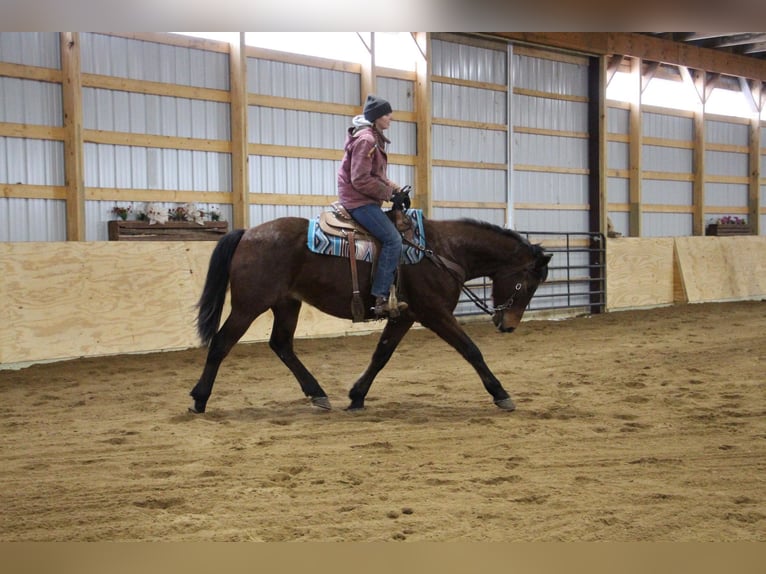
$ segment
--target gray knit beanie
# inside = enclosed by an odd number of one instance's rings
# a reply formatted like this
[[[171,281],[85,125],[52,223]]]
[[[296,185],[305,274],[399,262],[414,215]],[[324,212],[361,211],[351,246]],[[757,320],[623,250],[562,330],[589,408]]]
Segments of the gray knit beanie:
[[[367,96],[367,99],[364,108],[363,113],[366,120],[372,123],[379,118],[387,114],[392,113],[392,108],[389,102],[384,99],[371,94]]]

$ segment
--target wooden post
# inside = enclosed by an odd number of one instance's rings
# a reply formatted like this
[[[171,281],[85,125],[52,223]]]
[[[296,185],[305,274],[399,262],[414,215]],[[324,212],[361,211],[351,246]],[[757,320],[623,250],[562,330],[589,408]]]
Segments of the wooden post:
[[[607,163],[606,152],[607,131],[606,120],[606,96],[607,58],[603,56],[590,58],[588,74],[588,126],[589,174],[588,178],[589,214],[589,231],[601,233],[604,238],[607,234],[607,208],[606,194],[607,184],[606,167]],[[597,314],[606,308],[605,297],[598,291],[605,290],[604,272],[606,261],[602,256],[603,252],[600,248],[604,248],[599,239],[594,238],[590,246],[589,260],[591,267],[590,299],[591,303],[590,313]]]
[[[368,94],[374,94],[376,89],[375,52],[375,33],[371,31],[369,42],[365,42],[363,37],[360,35],[369,53],[369,59],[361,64],[360,93],[361,105],[363,106]]]
[[[692,234],[696,236],[705,235],[705,207],[704,203],[705,181],[705,150],[706,146],[705,129],[705,105],[707,90],[704,71],[702,71],[697,78],[693,78],[693,84],[700,100],[695,107],[693,121],[693,184],[692,195],[693,211]]]
[[[642,233],[641,173],[642,138],[641,121],[642,62],[640,58],[631,58],[631,72],[634,97],[630,105],[629,159],[629,236],[640,237]]]
[[[249,227],[249,200],[248,137],[247,60],[246,55],[244,33],[239,31],[237,41],[230,42],[230,93],[231,97],[230,108],[231,136],[232,202],[232,224],[234,229]]]
[[[428,217],[432,216],[433,205],[432,184],[432,116],[431,95],[432,83],[431,44],[431,34],[427,32],[417,32],[414,37],[423,58],[418,59],[416,69],[417,74],[415,96],[415,103],[417,134],[417,153],[415,161],[415,191],[413,199],[413,206],[423,210],[424,214]]]
[[[64,119],[64,158],[66,201],[66,235],[68,241],[85,241],[85,213],[83,139],[82,93],[81,70],[81,56],[78,32],[60,32],[62,79],[62,95]]]
[[[755,235],[760,235],[761,231],[760,220],[761,203],[760,199],[761,159],[760,149],[761,133],[761,122],[760,118],[763,107],[763,85],[760,81],[756,81],[751,89],[751,96],[756,108],[751,118],[749,133],[749,181],[748,204],[748,223]]]

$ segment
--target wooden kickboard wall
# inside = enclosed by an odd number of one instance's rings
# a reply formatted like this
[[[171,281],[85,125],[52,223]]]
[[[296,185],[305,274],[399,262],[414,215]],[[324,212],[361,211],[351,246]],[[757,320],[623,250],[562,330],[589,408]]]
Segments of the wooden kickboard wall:
[[[203,287],[210,255],[216,242],[191,241],[187,242],[52,242],[0,243],[0,305],[4,326],[0,331],[0,365],[104,355],[192,348],[201,345],[195,332],[196,304]],[[381,322],[358,324],[334,318],[304,304],[296,337],[321,336],[367,332],[383,327]],[[255,321],[241,341],[267,341],[271,333],[272,314],[266,313]],[[228,298],[223,317],[229,314]]]
[[[684,237],[675,239],[676,254],[678,258],[681,276],[688,302],[704,302],[749,299],[766,296],[766,237],[745,236],[743,237]]]
[[[215,242],[86,242],[0,243],[0,311],[4,326],[0,331],[0,368],[39,361],[128,353],[191,348],[199,345],[195,330],[196,304],[204,282],[209,258]],[[624,238],[607,240],[607,311],[689,302],[718,301],[766,297],[766,237],[745,237]],[[296,337],[336,336],[381,330],[383,322],[355,324],[348,320],[336,319],[304,304]],[[269,340],[272,317],[267,312],[252,325],[242,340],[248,342]]]

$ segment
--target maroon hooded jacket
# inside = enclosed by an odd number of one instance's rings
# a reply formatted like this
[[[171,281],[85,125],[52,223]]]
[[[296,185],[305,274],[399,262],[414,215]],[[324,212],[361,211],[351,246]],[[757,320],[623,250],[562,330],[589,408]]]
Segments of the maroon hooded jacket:
[[[351,210],[366,204],[375,204],[382,206],[383,201],[388,201],[398,186],[387,178],[387,154],[384,147],[391,142],[360,115],[354,118],[354,127],[349,128],[344,148],[344,155],[338,173],[338,193],[340,203],[347,209]]]

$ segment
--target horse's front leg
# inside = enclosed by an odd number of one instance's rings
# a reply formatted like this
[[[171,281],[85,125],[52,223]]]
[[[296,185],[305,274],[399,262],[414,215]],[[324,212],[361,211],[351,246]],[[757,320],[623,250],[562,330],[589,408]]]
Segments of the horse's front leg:
[[[414,322],[405,315],[395,320],[389,320],[384,328],[371,360],[367,368],[355,383],[349,392],[350,404],[347,410],[359,410],[364,408],[364,400],[376,376],[385,366],[391,357],[394,351]]]
[[[465,332],[454,317],[450,314],[422,324],[433,331],[446,342],[458,351],[474,368],[479,375],[485,388],[493,398],[495,403],[499,408],[510,411],[515,410],[515,405],[509,395],[487,365],[480,350]]]
[[[304,394],[310,398],[313,405],[322,409],[331,410],[331,405],[325,392],[316,379],[308,370],[295,354],[294,349],[294,335],[299,317],[299,313],[302,305],[299,300],[287,299],[272,307],[274,318],[272,332],[269,342],[270,347],[274,352],[291,371],[299,383]]]

